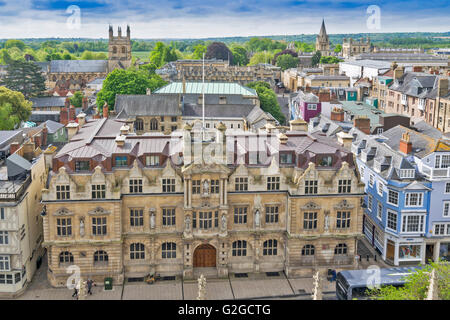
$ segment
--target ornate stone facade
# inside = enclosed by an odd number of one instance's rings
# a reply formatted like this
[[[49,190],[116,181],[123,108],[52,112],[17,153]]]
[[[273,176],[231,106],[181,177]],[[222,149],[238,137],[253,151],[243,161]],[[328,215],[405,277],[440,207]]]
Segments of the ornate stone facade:
[[[115,120],[89,120],[64,148],[54,157],[48,189],[43,191],[43,199],[48,213],[44,220],[44,243],[49,253],[49,281],[56,286],[64,286],[68,275],[65,268],[73,263],[81,268],[81,276],[101,281],[107,276],[122,284],[123,278],[140,278],[150,273],[158,273],[162,276],[178,275],[187,278],[195,278],[197,268],[208,268],[222,278],[230,273],[283,271],[292,276],[311,275],[314,269],[355,268],[356,243],[361,231],[362,215],[360,201],[363,191],[353,164],[353,156],[338,145],[331,146],[320,137],[297,131],[269,135],[226,131],[223,125],[216,130],[208,130],[203,137],[188,125],[181,133],[170,136],[152,135],[141,136],[127,135],[115,140],[111,134],[123,124]],[[258,156],[256,145],[261,145],[264,151]],[[70,224],[70,234],[64,231]],[[263,154],[270,155],[265,162]]]

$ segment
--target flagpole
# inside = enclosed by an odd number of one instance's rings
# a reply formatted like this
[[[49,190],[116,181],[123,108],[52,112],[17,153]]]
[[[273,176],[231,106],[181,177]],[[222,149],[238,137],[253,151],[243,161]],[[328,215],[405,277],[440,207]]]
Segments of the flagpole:
[[[202,70],[202,132],[203,140],[205,140],[205,96],[204,92],[205,80],[205,53],[203,53]]]

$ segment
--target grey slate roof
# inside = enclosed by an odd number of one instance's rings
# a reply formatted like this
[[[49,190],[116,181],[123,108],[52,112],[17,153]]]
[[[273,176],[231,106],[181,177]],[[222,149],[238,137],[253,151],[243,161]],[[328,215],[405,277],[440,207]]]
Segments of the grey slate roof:
[[[441,131],[428,124],[428,123],[424,121],[420,121],[414,125],[414,128],[419,132],[431,137],[435,139],[441,139],[443,135]]]
[[[35,98],[31,98],[30,101],[32,101],[33,105],[32,106],[33,108],[40,107],[61,107],[65,106],[65,103],[66,97],[39,97]]]
[[[130,117],[143,116],[176,116],[181,115],[181,110],[179,106],[180,100],[179,96],[177,95],[151,94],[153,95],[116,95],[115,110],[119,119],[125,119]]]
[[[47,130],[49,134],[53,134],[59,130],[64,127],[64,125],[58,122],[52,121],[53,120],[48,120],[43,123],[39,125],[39,127],[43,127],[45,123]]]
[[[107,73],[108,64],[108,60],[54,60],[50,62],[50,72],[53,73],[103,73]]]
[[[400,92],[407,95],[416,97],[424,99],[425,98],[435,98],[437,94],[437,89],[438,77],[435,75],[431,75],[426,73],[410,72],[406,72],[403,76],[398,79],[394,81],[390,88],[392,90]]]
[[[58,111],[32,111],[29,121],[36,122],[41,123],[39,122],[44,122],[48,120],[52,120],[58,122],[60,121],[60,112]]]

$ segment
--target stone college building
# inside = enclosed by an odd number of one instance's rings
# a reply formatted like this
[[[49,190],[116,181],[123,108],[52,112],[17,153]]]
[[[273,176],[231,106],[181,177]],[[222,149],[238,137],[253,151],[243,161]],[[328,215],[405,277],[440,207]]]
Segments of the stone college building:
[[[284,272],[289,276],[309,276],[316,270],[355,268],[356,240],[361,237],[363,185],[359,181],[352,154],[323,135],[306,133],[307,125],[301,121],[292,122],[290,130],[279,132],[271,126],[256,133],[228,129],[222,124],[215,129],[197,130],[188,124],[170,135],[157,133],[136,135],[122,120],[104,118],[86,121],[82,119],[71,127],[69,133],[71,140],[53,157],[47,188],[43,190],[44,216],[44,245],[48,251],[48,278],[53,286],[65,286],[68,276],[67,267],[74,264],[80,268],[82,277],[90,277],[98,281],[111,276],[115,283],[122,283],[125,278],[142,278],[150,273],[194,279],[200,272],[212,277],[225,277],[232,273]]]

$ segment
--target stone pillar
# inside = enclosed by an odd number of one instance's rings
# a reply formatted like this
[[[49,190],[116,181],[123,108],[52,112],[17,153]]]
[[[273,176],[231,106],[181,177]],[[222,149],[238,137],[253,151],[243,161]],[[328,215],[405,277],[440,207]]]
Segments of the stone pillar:
[[[434,246],[433,255],[433,261],[435,261],[435,262],[439,260],[440,245],[440,241],[436,241]]]
[[[426,243],[424,243],[426,242],[422,243],[420,250],[421,256],[421,264],[425,264],[426,262]]]
[[[228,201],[227,203],[227,188],[228,180],[226,179],[224,179],[224,205],[227,205]]]
[[[187,185],[188,181],[189,180],[185,179],[184,184],[184,206],[187,207],[187,199],[188,201],[187,196],[188,196],[187,189]]]
[[[192,181],[190,178],[188,181],[187,193],[188,191],[188,207],[191,207],[192,205]]]
[[[395,242],[395,246],[394,259],[394,265],[397,266],[399,265],[398,257],[399,255],[399,243],[397,242]]]
[[[224,190],[224,179],[220,179],[220,184],[219,188],[220,196],[220,205],[221,207],[224,203],[224,192],[223,194]]]

